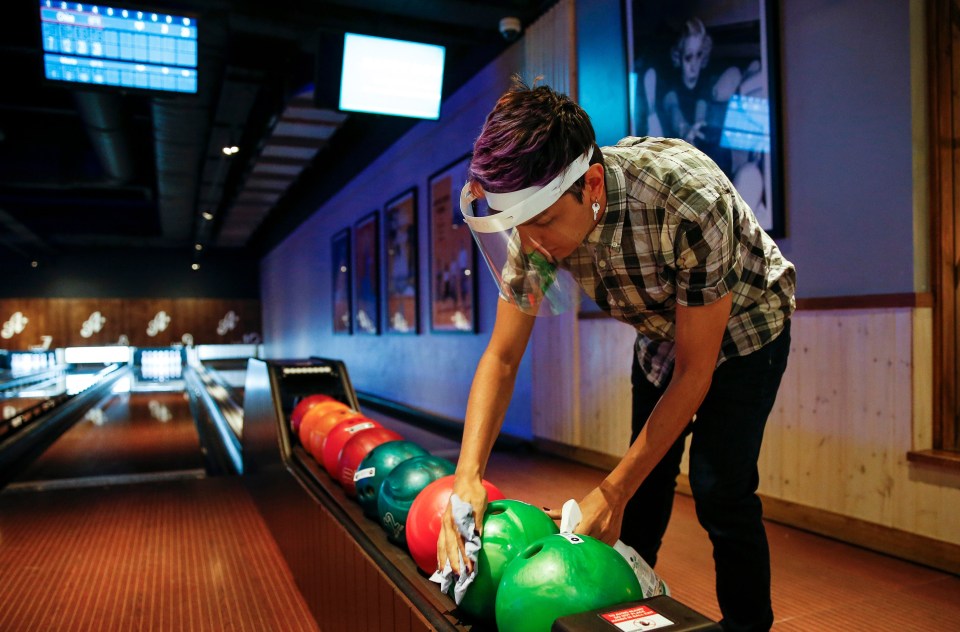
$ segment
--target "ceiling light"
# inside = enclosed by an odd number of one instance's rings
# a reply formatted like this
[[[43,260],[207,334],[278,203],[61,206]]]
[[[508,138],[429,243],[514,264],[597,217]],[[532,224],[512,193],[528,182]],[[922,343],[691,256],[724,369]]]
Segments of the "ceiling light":
[[[213,214],[209,212],[203,212],[202,215],[203,219],[209,221],[213,219]]]
[[[39,264],[39,262],[35,260],[31,261],[31,267],[33,268],[37,268]]]
[[[239,152],[239,148],[236,146],[225,146],[221,149],[223,153],[228,156],[233,155]]]
[[[200,269],[200,264],[198,263],[194,263],[191,265],[191,269],[195,271]]]
[[[199,243],[198,243],[196,244],[195,245],[195,250],[200,251],[203,249],[203,245]]]

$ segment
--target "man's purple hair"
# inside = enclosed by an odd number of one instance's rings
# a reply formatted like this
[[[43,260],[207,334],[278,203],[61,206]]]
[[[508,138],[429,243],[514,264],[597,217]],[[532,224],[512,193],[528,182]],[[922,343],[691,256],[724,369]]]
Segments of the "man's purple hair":
[[[590,147],[595,147],[591,163],[602,163],[602,155],[596,146],[594,129],[587,113],[570,98],[545,86],[530,88],[515,76],[512,87],[501,96],[488,116],[475,144],[469,172],[470,178],[487,191],[497,193],[510,192],[547,183]],[[583,177],[568,190],[582,202]]]

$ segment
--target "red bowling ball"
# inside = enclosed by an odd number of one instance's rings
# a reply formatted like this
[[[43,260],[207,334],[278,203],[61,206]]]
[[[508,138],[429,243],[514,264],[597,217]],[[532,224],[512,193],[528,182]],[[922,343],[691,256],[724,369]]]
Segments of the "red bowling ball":
[[[407,545],[410,553],[419,568],[427,574],[432,574],[437,568],[437,543],[439,535],[442,515],[446,508],[453,490],[454,475],[449,475],[432,482],[423,489],[414,500],[407,516],[405,525]],[[484,479],[482,483],[486,490],[489,501],[501,500],[505,498],[498,488]]]
[[[338,464],[338,480],[349,497],[356,497],[356,487],[353,478],[358,466],[370,451],[379,445],[391,441],[403,440],[402,436],[391,430],[381,427],[377,427],[359,431],[347,440],[340,452]]]
[[[323,443],[322,452],[322,465],[331,476],[338,477],[339,458],[341,450],[348,440],[361,431],[382,426],[378,423],[362,415],[345,418],[330,430]]]

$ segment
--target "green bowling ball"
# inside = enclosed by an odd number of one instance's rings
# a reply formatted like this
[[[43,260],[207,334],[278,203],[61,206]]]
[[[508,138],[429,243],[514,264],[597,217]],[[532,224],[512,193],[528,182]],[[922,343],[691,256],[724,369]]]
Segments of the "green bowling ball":
[[[555,522],[537,507],[520,501],[507,499],[490,502],[484,514],[481,547],[477,562],[477,574],[467,590],[459,606],[463,613],[476,619],[494,620],[495,615],[495,603],[499,584],[507,565],[532,543],[548,535],[557,534],[559,530]]]
[[[503,575],[496,597],[496,620],[499,632],[550,632],[553,622],[560,617],[641,599],[642,592],[637,578],[627,561],[613,548],[589,536],[557,533],[535,541],[508,565]]]
[[[387,442],[376,447],[361,461],[354,476],[354,480],[356,484],[357,498],[366,516],[375,520],[379,518],[377,502],[382,482],[393,469],[402,462],[414,457],[428,455],[427,450],[412,442],[403,440]]]
[[[394,468],[383,481],[377,502],[379,518],[389,540],[401,546],[406,546],[405,522],[411,505],[418,494],[428,485],[435,480],[454,473],[455,465],[447,459],[430,455],[409,458]]]

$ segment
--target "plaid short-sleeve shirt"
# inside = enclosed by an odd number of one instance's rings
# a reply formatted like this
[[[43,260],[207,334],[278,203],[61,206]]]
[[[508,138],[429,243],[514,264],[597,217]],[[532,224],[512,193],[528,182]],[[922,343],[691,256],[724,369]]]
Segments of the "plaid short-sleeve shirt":
[[[709,157],[682,140],[646,137],[622,139],[616,146],[603,148],[607,204],[601,220],[575,252],[561,262],[602,310],[637,329],[636,354],[647,379],[659,387],[672,370],[675,357],[676,304],[693,306],[709,304],[732,292],[734,302],[716,365],[731,357],[747,355],[778,337],[795,308],[796,267],[784,258],[773,240],[763,231],[753,213],[724,174]]]

